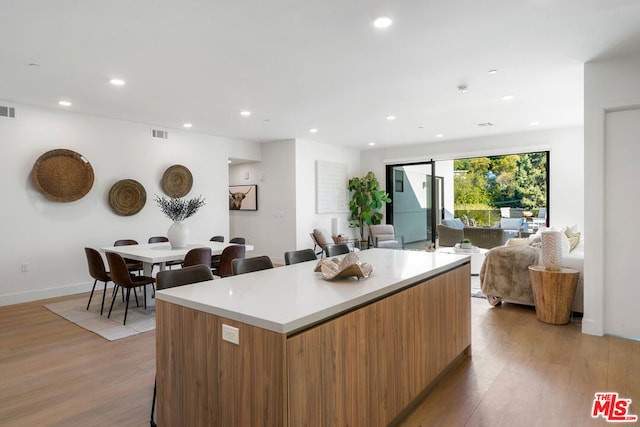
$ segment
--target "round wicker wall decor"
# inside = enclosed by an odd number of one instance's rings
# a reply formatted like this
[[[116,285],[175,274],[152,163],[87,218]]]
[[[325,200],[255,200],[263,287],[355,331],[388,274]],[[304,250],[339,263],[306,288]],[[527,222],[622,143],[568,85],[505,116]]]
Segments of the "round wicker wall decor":
[[[183,197],[188,194],[192,187],[193,181],[192,175],[188,168],[182,165],[172,165],[164,172],[161,183],[162,189],[169,197],[176,198]]]
[[[59,202],[71,202],[82,198],[91,190],[94,180],[94,171],[88,160],[78,153],[67,149],[55,149],[42,154],[34,164],[31,176],[34,187],[48,199]]]
[[[126,179],[116,182],[111,188],[109,194],[109,201],[111,206],[115,213],[124,216],[130,216],[139,212],[144,206],[146,202],[146,192],[142,184],[132,179]]]

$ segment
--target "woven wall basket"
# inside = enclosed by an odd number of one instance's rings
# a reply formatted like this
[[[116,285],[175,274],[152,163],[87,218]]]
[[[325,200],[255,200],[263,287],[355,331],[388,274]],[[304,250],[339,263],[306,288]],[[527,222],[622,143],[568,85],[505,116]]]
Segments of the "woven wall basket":
[[[71,202],[82,198],[91,190],[94,180],[94,171],[89,161],[80,154],[71,150],[63,149],[55,149],[42,154],[34,164],[31,176],[34,187],[48,199],[59,202]]]
[[[191,172],[185,166],[179,165],[172,165],[164,172],[161,183],[162,188],[166,195],[173,198],[183,197],[188,194],[192,187],[193,179]]]
[[[130,216],[138,213],[144,206],[146,202],[146,192],[143,186],[137,181],[130,179],[125,179],[117,182],[111,187],[109,194],[109,201],[111,206],[115,213],[124,216]]]

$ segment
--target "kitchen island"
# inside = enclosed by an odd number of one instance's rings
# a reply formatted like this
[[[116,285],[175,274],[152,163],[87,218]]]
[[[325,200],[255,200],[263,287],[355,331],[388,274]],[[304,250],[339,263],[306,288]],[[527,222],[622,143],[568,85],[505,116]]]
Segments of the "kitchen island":
[[[314,272],[315,261],[164,290],[157,292],[157,373],[158,395],[157,412],[159,425],[263,425],[267,426],[387,425],[396,421],[455,363],[470,355],[471,346],[469,257],[451,254],[381,249],[370,249],[359,253],[360,259],[376,269],[369,279],[327,282]]]

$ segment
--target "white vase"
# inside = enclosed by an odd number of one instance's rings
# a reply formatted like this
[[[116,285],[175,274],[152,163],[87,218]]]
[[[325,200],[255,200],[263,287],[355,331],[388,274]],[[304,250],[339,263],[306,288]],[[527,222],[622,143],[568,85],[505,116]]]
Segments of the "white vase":
[[[558,270],[561,268],[562,260],[562,252],[561,235],[559,231],[545,231],[541,233],[542,259],[543,264],[547,270]]]
[[[172,249],[180,249],[186,247],[189,239],[189,230],[185,224],[181,221],[174,221],[172,225],[168,228],[167,236],[171,245]]]

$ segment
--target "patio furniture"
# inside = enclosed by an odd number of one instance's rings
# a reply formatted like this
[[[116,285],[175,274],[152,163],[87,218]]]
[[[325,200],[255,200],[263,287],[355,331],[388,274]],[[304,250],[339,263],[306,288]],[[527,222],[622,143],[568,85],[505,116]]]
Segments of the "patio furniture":
[[[369,236],[374,247],[381,248],[404,249],[404,241],[403,236],[396,236],[394,226],[389,224],[382,224],[378,225],[369,225]]]

